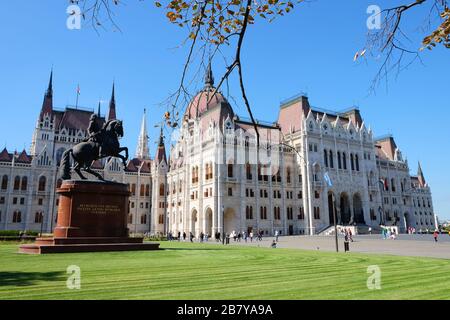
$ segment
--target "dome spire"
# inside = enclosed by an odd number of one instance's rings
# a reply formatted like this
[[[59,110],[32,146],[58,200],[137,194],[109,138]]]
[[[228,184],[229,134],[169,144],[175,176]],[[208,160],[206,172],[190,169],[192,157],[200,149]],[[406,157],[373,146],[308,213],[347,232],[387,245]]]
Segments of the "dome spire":
[[[214,87],[214,79],[211,66],[211,60],[210,60],[207,67],[205,77],[205,88],[210,88]]]

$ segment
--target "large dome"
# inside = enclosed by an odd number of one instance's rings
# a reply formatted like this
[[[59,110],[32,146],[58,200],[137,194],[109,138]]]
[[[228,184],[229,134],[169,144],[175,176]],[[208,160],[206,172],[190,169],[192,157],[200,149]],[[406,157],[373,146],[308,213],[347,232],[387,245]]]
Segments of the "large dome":
[[[195,96],[189,104],[185,112],[185,118],[191,119],[195,119],[204,115],[207,111],[212,110],[218,108],[225,109],[221,111],[231,117],[232,117],[234,113],[230,105],[227,100],[222,93],[218,92],[214,93],[216,89],[214,86],[214,81],[211,69],[211,65],[209,63],[205,77],[205,85],[203,89]]]

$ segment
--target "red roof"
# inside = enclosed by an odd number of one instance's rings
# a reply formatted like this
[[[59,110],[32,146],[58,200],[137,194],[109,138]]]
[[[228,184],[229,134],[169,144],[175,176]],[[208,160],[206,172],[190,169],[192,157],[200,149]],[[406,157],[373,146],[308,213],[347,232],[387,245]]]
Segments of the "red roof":
[[[19,163],[31,163],[32,159],[32,157],[28,155],[27,154],[25,150],[23,150],[17,157],[15,161]]]
[[[57,130],[61,130],[63,128],[79,130],[78,129],[84,130],[88,130],[87,129],[89,125],[90,117],[93,113],[92,111],[76,109],[67,107],[65,111],[62,112],[60,111],[55,112],[56,120],[56,126]],[[99,118],[100,124],[102,126],[104,122],[104,118]]]
[[[7,162],[11,162],[13,157],[13,155],[8,153],[7,149],[5,147],[2,152],[0,154],[0,161]]]

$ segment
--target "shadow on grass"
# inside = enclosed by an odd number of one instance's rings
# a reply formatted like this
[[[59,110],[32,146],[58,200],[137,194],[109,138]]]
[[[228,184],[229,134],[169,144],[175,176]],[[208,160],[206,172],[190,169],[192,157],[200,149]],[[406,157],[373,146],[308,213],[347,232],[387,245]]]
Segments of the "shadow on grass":
[[[65,273],[60,271],[54,272],[0,272],[0,286],[29,286],[34,284],[38,281],[56,281],[60,279]]]
[[[224,250],[225,248],[226,247],[222,247],[218,248],[162,248],[159,250],[165,250],[170,251],[168,250],[173,250],[180,251],[178,250],[196,251],[215,251]]]

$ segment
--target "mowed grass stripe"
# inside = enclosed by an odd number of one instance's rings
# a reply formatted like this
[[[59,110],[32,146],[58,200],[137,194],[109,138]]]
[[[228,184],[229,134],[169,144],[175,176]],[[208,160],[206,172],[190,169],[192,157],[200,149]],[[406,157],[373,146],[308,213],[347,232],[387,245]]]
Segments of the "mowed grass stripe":
[[[438,297],[448,299],[450,295],[449,264],[447,260],[376,255],[350,254],[290,249],[275,249],[250,247],[164,242],[161,246],[169,250],[154,252],[128,252],[73,254],[34,256],[18,255],[14,244],[0,245],[0,272],[10,272],[19,274],[6,282],[0,279],[0,299],[275,299],[392,299],[396,298],[411,299]],[[82,290],[68,290],[65,286],[67,265],[80,265],[82,272]],[[382,290],[368,290],[366,284],[368,275],[366,271],[368,265],[379,265],[382,271]],[[21,272],[25,280],[26,286],[20,286]],[[56,274],[48,279],[45,275],[52,272]]]

